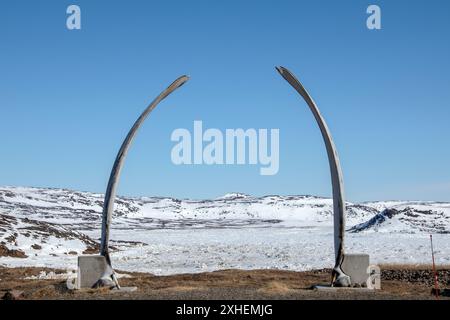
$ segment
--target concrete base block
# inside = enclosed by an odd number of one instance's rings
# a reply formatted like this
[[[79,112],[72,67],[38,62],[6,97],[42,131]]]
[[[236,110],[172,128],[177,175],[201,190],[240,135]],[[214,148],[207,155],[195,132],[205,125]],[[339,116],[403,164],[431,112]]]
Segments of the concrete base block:
[[[315,290],[333,292],[351,291],[366,292],[375,292],[375,290],[373,289],[358,287],[332,287],[329,285],[317,285],[312,287]]]
[[[115,293],[116,292],[122,292],[120,293],[127,292],[133,292],[137,291],[138,288],[136,287],[121,287],[119,288],[115,288],[110,291],[111,292]]]
[[[354,290],[371,291],[382,288],[380,283],[381,275],[379,267],[375,265],[370,265],[369,254],[345,254],[340,267],[345,274],[350,277],[350,287],[333,287],[330,285],[318,285],[313,287],[312,289],[333,291],[346,290]]]
[[[343,261],[341,265],[342,271],[350,277],[352,286],[367,286],[367,280],[369,277],[369,267],[370,263],[368,254],[345,254]]]
[[[92,288],[96,282],[100,279],[107,269],[108,266],[105,257],[101,255],[83,255],[78,257],[78,271],[76,285],[77,289],[88,288]]]
[[[73,290],[85,290],[92,289],[95,284],[99,281],[106,271],[112,272],[106,261],[105,257],[101,255],[83,255],[78,257],[78,270],[76,278],[69,278],[66,283],[68,289]],[[137,290],[137,287],[119,287],[121,288],[113,287],[109,292],[113,293],[124,292],[133,292]]]

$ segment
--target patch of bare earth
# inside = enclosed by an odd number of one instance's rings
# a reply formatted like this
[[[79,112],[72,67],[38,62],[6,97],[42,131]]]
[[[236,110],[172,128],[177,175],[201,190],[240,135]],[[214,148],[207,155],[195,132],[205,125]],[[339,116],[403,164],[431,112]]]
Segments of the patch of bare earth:
[[[26,299],[198,299],[218,299],[222,300],[243,299],[435,299],[431,294],[432,284],[432,273],[429,266],[382,266],[382,289],[371,292],[363,292],[355,290],[344,290],[337,292],[330,292],[311,290],[313,285],[330,283],[330,269],[325,269],[301,272],[274,270],[225,270],[213,272],[193,274],[184,274],[165,276],[157,276],[145,273],[121,272],[131,276],[118,280],[122,286],[137,286],[138,290],[134,292],[122,293],[114,293],[108,289],[97,290],[91,289],[87,290],[71,291],[67,290],[63,280],[32,280],[24,278],[37,275],[42,271],[58,273],[64,273],[66,271],[42,268],[0,268],[0,297],[13,290],[22,291],[21,298]],[[440,287],[449,287],[450,267],[439,267]]]
[[[10,249],[5,245],[1,243],[0,244],[0,257],[6,257],[23,258],[27,258],[27,256],[22,250],[16,249]]]

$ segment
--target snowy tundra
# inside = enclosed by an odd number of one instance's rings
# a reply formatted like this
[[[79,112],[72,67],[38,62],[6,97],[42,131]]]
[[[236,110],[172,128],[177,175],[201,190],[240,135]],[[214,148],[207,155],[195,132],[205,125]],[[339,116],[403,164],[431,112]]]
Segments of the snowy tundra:
[[[208,271],[233,268],[306,270],[333,266],[332,199],[310,196],[282,196],[274,195],[258,197],[237,193],[232,193],[213,200],[192,200],[161,197],[117,198],[111,234],[112,256],[114,267],[120,270],[148,272],[156,274],[167,274]],[[57,189],[14,187],[1,187],[0,192],[0,266],[41,266],[70,269],[76,269],[76,255],[98,252],[103,194]],[[436,260],[438,264],[450,264],[450,203],[418,201],[381,201],[361,203],[347,203],[346,251],[350,253],[370,253],[372,263],[431,263],[429,235],[433,234]]]

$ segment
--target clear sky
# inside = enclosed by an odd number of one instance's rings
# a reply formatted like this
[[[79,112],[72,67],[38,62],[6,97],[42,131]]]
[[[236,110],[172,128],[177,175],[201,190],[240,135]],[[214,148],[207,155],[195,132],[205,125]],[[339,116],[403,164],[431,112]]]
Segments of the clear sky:
[[[149,195],[200,198],[216,197],[228,192],[242,192],[256,195],[273,194],[308,194],[331,196],[331,186],[326,153],[320,132],[306,104],[278,74],[273,66],[284,65],[295,73],[315,99],[333,134],[342,163],[348,201],[387,199],[450,200],[450,1],[102,1],[53,1],[2,1],[0,7],[0,185],[55,187],[104,192],[114,159],[124,137],[139,114],[158,93],[180,75],[189,74],[191,80],[158,106],[141,129],[127,158],[120,182],[119,194],[132,196]],[[175,128],[192,128],[194,120],[202,120],[205,128],[278,128],[280,132],[280,166],[278,174],[273,176],[259,176],[259,166],[177,166],[171,163],[170,153],[174,143],[169,138]],[[371,4],[380,5],[382,14],[382,30],[366,29],[366,7]],[[66,7],[71,4],[80,5],[82,29],[69,31],[66,27]]]

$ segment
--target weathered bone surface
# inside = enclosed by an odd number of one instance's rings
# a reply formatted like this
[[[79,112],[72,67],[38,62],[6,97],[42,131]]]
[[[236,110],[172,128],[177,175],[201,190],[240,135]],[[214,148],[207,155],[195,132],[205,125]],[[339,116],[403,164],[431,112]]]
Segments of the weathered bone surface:
[[[344,243],[345,221],[346,213],[344,196],[343,179],[342,173],[338,156],[334,143],[327,125],[317,106],[311,97],[299,81],[290,71],[280,66],[275,68],[287,82],[301,95],[308,105],[314,116],[318,124],[324,140],[327,152],[331,174],[333,198],[334,226],[335,265],[333,269],[332,282],[332,286],[351,286],[351,281],[349,276],[345,274],[341,267],[344,257]]]
[[[175,80],[171,85],[158,95],[142,113],[136,121],[123,142],[115,160],[110,176],[105,195],[102,217],[102,224],[101,243],[100,254],[105,257],[109,267],[105,273],[98,282],[97,286],[110,286],[110,278],[115,285],[119,289],[119,285],[115,276],[114,273],[109,255],[109,238],[111,219],[113,214],[116,191],[124,161],[130,146],[139,128],[153,109],[164,99],[174,91],[188,81],[189,77],[184,75]]]

